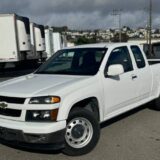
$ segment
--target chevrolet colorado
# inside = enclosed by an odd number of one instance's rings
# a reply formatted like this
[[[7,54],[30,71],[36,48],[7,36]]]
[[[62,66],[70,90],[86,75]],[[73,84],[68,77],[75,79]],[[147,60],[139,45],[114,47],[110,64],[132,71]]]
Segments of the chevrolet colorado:
[[[124,43],[114,44],[96,44],[79,46],[71,48],[67,48],[59,51],[54,55],[36,71],[31,74],[6,81],[0,83],[0,139],[5,142],[25,147],[45,149],[61,149],[65,154],[74,156],[88,153],[95,147],[98,142],[100,135],[100,123],[119,115],[146,103],[154,100],[154,107],[160,111],[160,64],[149,65],[145,55],[140,46],[136,44]]]

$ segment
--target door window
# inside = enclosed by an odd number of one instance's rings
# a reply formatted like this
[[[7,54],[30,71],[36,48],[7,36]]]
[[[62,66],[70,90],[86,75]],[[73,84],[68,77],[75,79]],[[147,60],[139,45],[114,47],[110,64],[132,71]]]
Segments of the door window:
[[[137,46],[131,46],[131,49],[133,53],[136,63],[138,68],[144,68],[146,64],[145,65],[145,61],[141,51],[139,47]]]
[[[133,70],[133,67],[132,62],[130,56],[130,54],[127,47],[121,47],[114,49],[111,53],[108,60],[106,68],[105,72],[106,71],[108,71],[108,67],[111,65],[117,64],[121,64],[123,66],[124,70],[124,72],[129,72]]]

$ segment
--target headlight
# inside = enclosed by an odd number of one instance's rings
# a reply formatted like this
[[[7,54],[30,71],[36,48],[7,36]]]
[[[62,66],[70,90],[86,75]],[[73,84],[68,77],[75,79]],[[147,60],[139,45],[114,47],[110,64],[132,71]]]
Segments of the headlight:
[[[48,122],[55,121],[57,120],[58,110],[59,109],[56,109],[52,110],[28,110],[26,114],[26,121],[35,122],[33,121],[38,122]]]
[[[37,97],[31,98],[29,104],[51,104],[60,103],[60,97],[54,96],[48,96],[44,97]]]

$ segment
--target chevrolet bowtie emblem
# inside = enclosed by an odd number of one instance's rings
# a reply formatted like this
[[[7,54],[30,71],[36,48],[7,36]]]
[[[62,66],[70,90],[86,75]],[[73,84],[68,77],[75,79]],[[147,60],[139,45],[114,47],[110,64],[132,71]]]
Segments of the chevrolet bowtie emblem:
[[[8,106],[9,105],[5,102],[0,102],[0,109],[6,109]]]

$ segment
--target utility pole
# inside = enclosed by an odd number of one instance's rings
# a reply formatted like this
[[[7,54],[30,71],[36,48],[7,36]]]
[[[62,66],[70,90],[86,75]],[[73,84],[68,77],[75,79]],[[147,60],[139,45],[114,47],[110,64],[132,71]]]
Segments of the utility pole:
[[[151,57],[152,53],[152,0],[149,0],[149,32],[148,30],[149,34],[149,54]]]
[[[144,11],[148,13],[147,17],[146,28],[146,44],[148,44],[148,46],[149,46],[149,18],[150,20],[149,13],[149,8],[147,7],[143,9],[146,10]],[[148,51],[149,49],[150,48],[148,47]]]
[[[112,13],[112,15],[117,17],[118,15],[119,28],[119,42],[122,42],[122,38],[121,25],[122,25],[121,22],[121,12],[122,10],[121,9],[119,10],[114,9]]]

